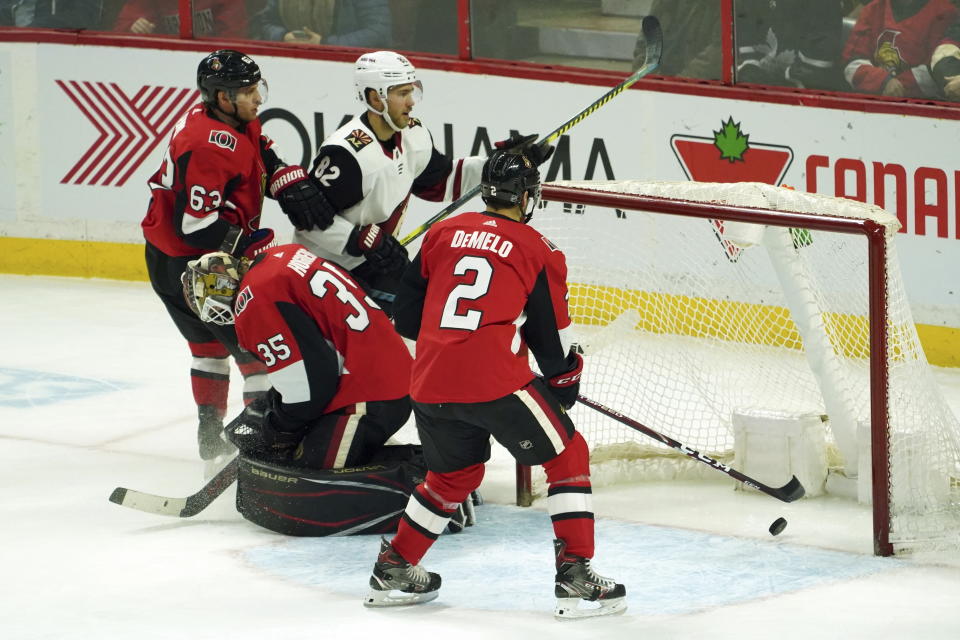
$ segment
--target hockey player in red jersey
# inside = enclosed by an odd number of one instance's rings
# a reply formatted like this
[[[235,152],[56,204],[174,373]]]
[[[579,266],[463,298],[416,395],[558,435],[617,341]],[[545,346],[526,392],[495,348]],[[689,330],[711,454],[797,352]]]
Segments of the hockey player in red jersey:
[[[252,261],[222,252],[209,253],[189,263],[183,277],[183,297],[200,320],[220,326],[235,325],[240,346],[254,354],[266,365],[271,388],[264,400],[254,401],[227,428],[229,437],[242,454],[238,490],[238,509],[250,520],[273,530],[294,535],[324,535],[393,530],[404,499],[423,476],[423,461],[417,447],[384,445],[410,416],[409,388],[411,359],[409,351],[386,316],[343,267],[317,257],[301,245],[289,244],[268,249]],[[244,470],[260,463],[298,485],[279,495],[265,478]],[[465,498],[449,528],[456,533],[473,522],[472,500]],[[330,491],[295,492],[295,488],[328,484]],[[335,476],[316,472],[329,469],[346,471]],[[349,491],[335,490],[344,481],[352,487]]]
[[[264,394],[267,387],[262,364],[239,347],[232,327],[210,326],[199,321],[185,304],[181,289],[181,276],[188,262],[209,251],[220,250],[237,255],[251,255],[273,242],[273,230],[258,228],[264,195],[275,198],[296,228],[328,227],[335,213],[300,166],[286,166],[278,157],[271,140],[262,134],[257,112],[266,98],[266,87],[257,64],[247,56],[234,50],[220,50],[207,55],[198,66],[197,82],[202,102],[189,110],[175,126],[159,170],[148,179],[152,196],[142,226],[146,242],[146,262],[151,284],[186,341],[193,357],[191,380],[199,417],[198,441],[201,458],[209,461],[233,450],[222,437],[222,422],[227,403],[230,354],[234,357],[245,379],[244,400]]]
[[[325,140],[313,161],[311,172],[313,180],[340,213],[329,229],[322,231],[298,231],[294,237],[320,256],[335,261],[350,270],[370,289],[377,301],[388,311],[399,276],[409,261],[406,250],[394,236],[398,232],[411,194],[425,200],[437,202],[455,200],[478,183],[484,159],[476,156],[450,159],[435,148],[431,133],[412,113],[422,94],[422,86],[411,63],[403,55],[390,51],[377,51],[362,55],[356,62],[354,77],[356,95],[366,110],[342,126]],[[496,145],[529,147],[535,136],[515,136]],[[529,155],[539,163],[547,158],[538,148],[532,148]]]
[[[462,214],[434,225],[426,234],[419,254],[404,272],[394,307],[397,331],[417,341],[411,388],[414,412],[429,472],[412,495],[393,541],[382,540],[365,605],[382,606],[420,602],[435,599],[442,580],[419,565],[421,559],[437,538],[454,509],[481,482],[490,452],[491,434],[522,464],[543,466],[547,474],[549,510],[555,535],[557,617],[583,617],[613,613],[624,610],[625,586],[596,574],[589,565],[594,552],[594,532],[587,445],[565,411],[576,402],[583,361],[570,345],[565,258],[559,249],[526,223],[539,199],[540,177],[535,165],[523,154],[496,151],[482,167],[481,188],[487,211]],[[543,376],[531,374],[528,351],[535,357]],[[579,606],[584,600],[595,602],[594,608]]]
[[[314,255],[301,245],[291,244],[270,248],[251,262],[222,252],[211,253],[189,263],[184,276],[185,297],[201,320],[223,326],[235,325],[240,346],[254,354],[266,365],[270,386],[262,417],[256,416],[249,428],[230,435],[244,453],[262,460],[315,469],[337,469],[365,463],[410,417],[409,388],[411,356],[389,320],[342,267]],[[259,410],[251,404],[249,413]]]
[[[941,89],[930,69],[931,56],[950,25],[959,13],[951,0],[873,0],[863,8],[844,48],[845,77],[851,87],[860,91],[894,97],[940,97]]]

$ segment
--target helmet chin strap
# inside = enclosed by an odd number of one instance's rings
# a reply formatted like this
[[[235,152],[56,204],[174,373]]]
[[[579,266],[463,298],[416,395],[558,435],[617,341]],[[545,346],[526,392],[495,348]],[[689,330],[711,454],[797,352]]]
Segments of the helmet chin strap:
[[[524,224],[528,224],[532,217],[535,209],[538,203],[538,199],[532,198],[528,192],[524,192],[523,195],[527,197],[527,210],[524,210],[522,196],[521,197],[521,219]]]
[[[367,106],[370,111],[379,115],[394,132],[401,132],[400,128],[396,126],[388,112],[388,107],[386,99],[381,96],[377,95],[380,97],[383,104],[384,105],[382,110],[378,110],[370,104],[369,99],[367,101]]]
[[[236,91],[223,91],[228,97],[229,102],[233,108],[233,113],[228,113],[221,109],[218,104],[215,104],[213,108],[220,113],[234,120],[239,124],[242,124],[238,116],[238,106],[236,100]]]

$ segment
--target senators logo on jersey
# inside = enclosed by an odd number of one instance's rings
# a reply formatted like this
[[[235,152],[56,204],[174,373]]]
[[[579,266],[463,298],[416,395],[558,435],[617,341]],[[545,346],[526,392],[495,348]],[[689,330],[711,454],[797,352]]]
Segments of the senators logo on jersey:
[[[254,297],[252,292],[248,286],[242,289],[237,296],[235,303],[235,314],[238,316],[245,310],[248,304]]]
[[[229,132],[221,130],[211,130],[209,136],[209,142],[231,151],[235,151],[237,143],[237,138]]]
[[[358,151],[360,150],[372,142],[372,138],[367,133],[360,129],[355,129],[346,136],[345,140],[348,142]]]

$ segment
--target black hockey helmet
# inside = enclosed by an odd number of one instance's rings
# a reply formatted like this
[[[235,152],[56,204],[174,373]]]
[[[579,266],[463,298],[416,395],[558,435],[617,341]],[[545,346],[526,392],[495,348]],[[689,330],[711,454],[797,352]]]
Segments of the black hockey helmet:
[[[197,85],[200,91],[202,103],[216,104],[217,91],[225,91],[233,98],[234,90],[261,83],[261,72],[259,66],[248,56],[236,50],[222,49],[209,54],[200,62],[197,72]]]
[[[496,151],[486,161],[482,169],[481,180],[482,199],[486,204],[499,208],[509,208],[515,206],[520,206],[523,193],[529,193],[528,211],[524,212],[525,222],[529,219],[539,200],[540,194],[540,174],[535,164],[525,154],[508,151]]]

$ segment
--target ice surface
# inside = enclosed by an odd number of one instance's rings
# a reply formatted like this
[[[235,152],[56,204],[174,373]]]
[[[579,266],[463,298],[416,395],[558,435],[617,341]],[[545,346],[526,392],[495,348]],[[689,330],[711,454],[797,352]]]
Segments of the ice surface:
[[[497,451],[482,488],[488,504],[478,508],[479,525],[457,536],[443,535],[423,563],[445,579],[439,600],[417,608],[366,610],[360,603],[378,542],[375,537],[313,539],[287,538],[246,523],[232,508],[232,489],[195,519],[172,519],[125,509],[106,501],[117,485],[173,496],[185,496],[201,486],[203,466],[196,456],[194,411],[188,383],[189,353],[147,284],[0,275],[0,330],[5,338],[0,365],[0,639],[246,639],[359,636],[382,632],[397,636],[518,639],[572,631],[598,638],[960,638],[960,567],[918,559],[882,559],[871,556],[871,512],[842,498],[827,497],[785,505],[762,495],[735,491],[722,475],[713,483],[662,482],[596,490],[597,570],[627,584],[629,610],[621,617],[562,623],[552,620],[552,532],[542,504],[526,510],[511,507],[513,465]],[[935,372],[955,411],[960,410],[960,372],[942,369]],[[766,529],[778,515],[788,518],[788,529],[774,539]]]

